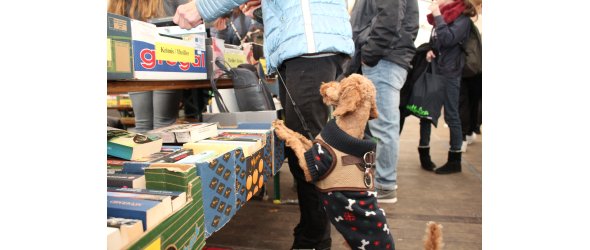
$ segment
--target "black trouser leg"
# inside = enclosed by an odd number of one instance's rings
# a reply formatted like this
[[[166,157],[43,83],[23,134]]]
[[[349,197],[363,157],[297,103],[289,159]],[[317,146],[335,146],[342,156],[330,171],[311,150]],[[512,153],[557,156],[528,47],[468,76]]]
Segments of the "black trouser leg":
[[[279,71],[292,97],[299,109],[314,138],[327,123],[330,109],[323,102],[319,90],[322,83],[332,81],[342,72],[341,64],[344,58],[340,55],[312,58],[306,58],[300,57],[288,60],[283,63]],[[330,225],[325,212],[321,207],[319,193],[313,184],[305,182],[304,176],[296,157],[291,150],[286,150],[290,170],[297,184],[300,213],[300,221],[294,230],[294,238],[293,248],[306,248],[327,249],[331,246]],[[285,123],[287,127],[307,137],[300,120],[296,114],[294,107],[286,92],[285,88],[280,84],[280,100],[285,112]]]

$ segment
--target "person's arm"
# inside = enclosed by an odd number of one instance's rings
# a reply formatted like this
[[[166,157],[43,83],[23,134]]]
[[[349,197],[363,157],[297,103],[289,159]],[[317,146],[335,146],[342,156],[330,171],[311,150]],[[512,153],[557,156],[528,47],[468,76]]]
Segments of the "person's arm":
[[[471,20],[467,18],[458,17],[450,26],[444,21],[443,15],[439,15],[434,17],[436,25],[435,27],[438,44],[443,47],[447,47],[455,45],[459,43],[464,39],[467,34],[467,30],[470,26],[468,22]]]
[[[193,28],[202,23],[203,21],[210,22],[229,12],[236,7],[248,1],[249,0],[195,0],[195,2],[190,2],[179,6],[173,19],[174,23],[178,24],[181,28],[188,29]]]
[[[376,65],[383,56],[383,52],[398,40],[400,36],[399,33],[401,26],[400,8],[405,8],[405,0],[376,0],[377,10],[377,17],[375,23],[371,26],[371,30],[366,44],[361,48],[362,52],[362,62],[371,67]]]

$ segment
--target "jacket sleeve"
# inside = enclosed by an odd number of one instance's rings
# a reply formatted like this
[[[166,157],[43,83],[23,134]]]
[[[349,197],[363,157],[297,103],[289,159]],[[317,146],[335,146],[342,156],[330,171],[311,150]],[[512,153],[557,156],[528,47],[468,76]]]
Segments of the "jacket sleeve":
[[[468,29],[470,27],[468,22],[470,19],[465,16],[461,16],[454,21],[450,26],[444,20],[443,16],[439,15],[434,18],[435,19],[436,27],[435,27],[438,45],[442,47],[449,47],[458,44],[466,37]]]
[[[407,0],[406,3],[406,8],[403,19],[402,26],[405,30],[407,32],[412,35],[412,42],[413,40],[414,42],[417,37],[419,30],[419,11],[418,0]]]
[[[201,16],[205,22],[209,22],[213,21],[224,14],[228,13],[240,5],[246,2],[248,0],[196,0],[197,8]]]
[[[376,0],[377,14],[374,25],[372,24],[370,33],[366,44],[361,48],[362,52],[362,59],[365,64],[372,67],[375,66],[384,55],[384,52],[390,48],[391,44],[395,44],[400,37],[399,32],[401,28],[401,24],[405,7],[405,0]]]

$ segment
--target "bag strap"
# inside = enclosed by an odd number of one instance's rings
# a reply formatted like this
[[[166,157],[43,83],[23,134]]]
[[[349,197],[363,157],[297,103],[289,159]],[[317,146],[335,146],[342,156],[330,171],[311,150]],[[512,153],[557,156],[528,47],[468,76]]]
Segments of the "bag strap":
[[[262,90],[266,97],[269,97],[264,99],[267,105],[270,109],[275,110],[276,108],[274,104],[272,96],[272,92],[267,85],[266,79],[263,70],[261,63],[259,62],[258,64],[257,71],[260,83],[261,86],[262,84]]]
[[[217,106],[221,113],[229,113],[229,111],[216,85],[218,79],[214,79],[214,75],[213,75],[210,80],[211,86],[214,93],[214,95]],[[223,67],[223,63],[220,62],[220,60],[216,60],[216,63],[219,62],[218,67],[220,63]],[[225,75],[224,73],[222,76]]]
[[[307,135],[308,139],[312,140],[313,142],[314,138],[307,124],[300,111],[300,110],[293,99],[286,85],[284,80],[281,75],[278,69],[275,68],[275,72],[276,70],[278,77],[279,75],[279,82],[282,84],[286,91],[287,95],[293,106],[295,112],[301,123],[303,128]]]

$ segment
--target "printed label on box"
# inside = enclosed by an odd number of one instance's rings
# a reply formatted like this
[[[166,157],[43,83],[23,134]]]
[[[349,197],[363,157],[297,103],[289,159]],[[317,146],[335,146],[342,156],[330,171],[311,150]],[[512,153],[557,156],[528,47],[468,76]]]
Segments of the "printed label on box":
[[[135,40],[133,41],[134,59],[134,67],[136,71],[172,72],[185,73],[206,73],[206,59],[204,54],[197,50],[194,51],[194,63],[157,60],[156,58],[155,45],[145,42]]]
[[[191,63],[195,62],[195,47],[190,47],[179,45],[169,44],[157,42],[155,44],[155,56],[156,60],[160,60],[176,62],[180,62]]]

